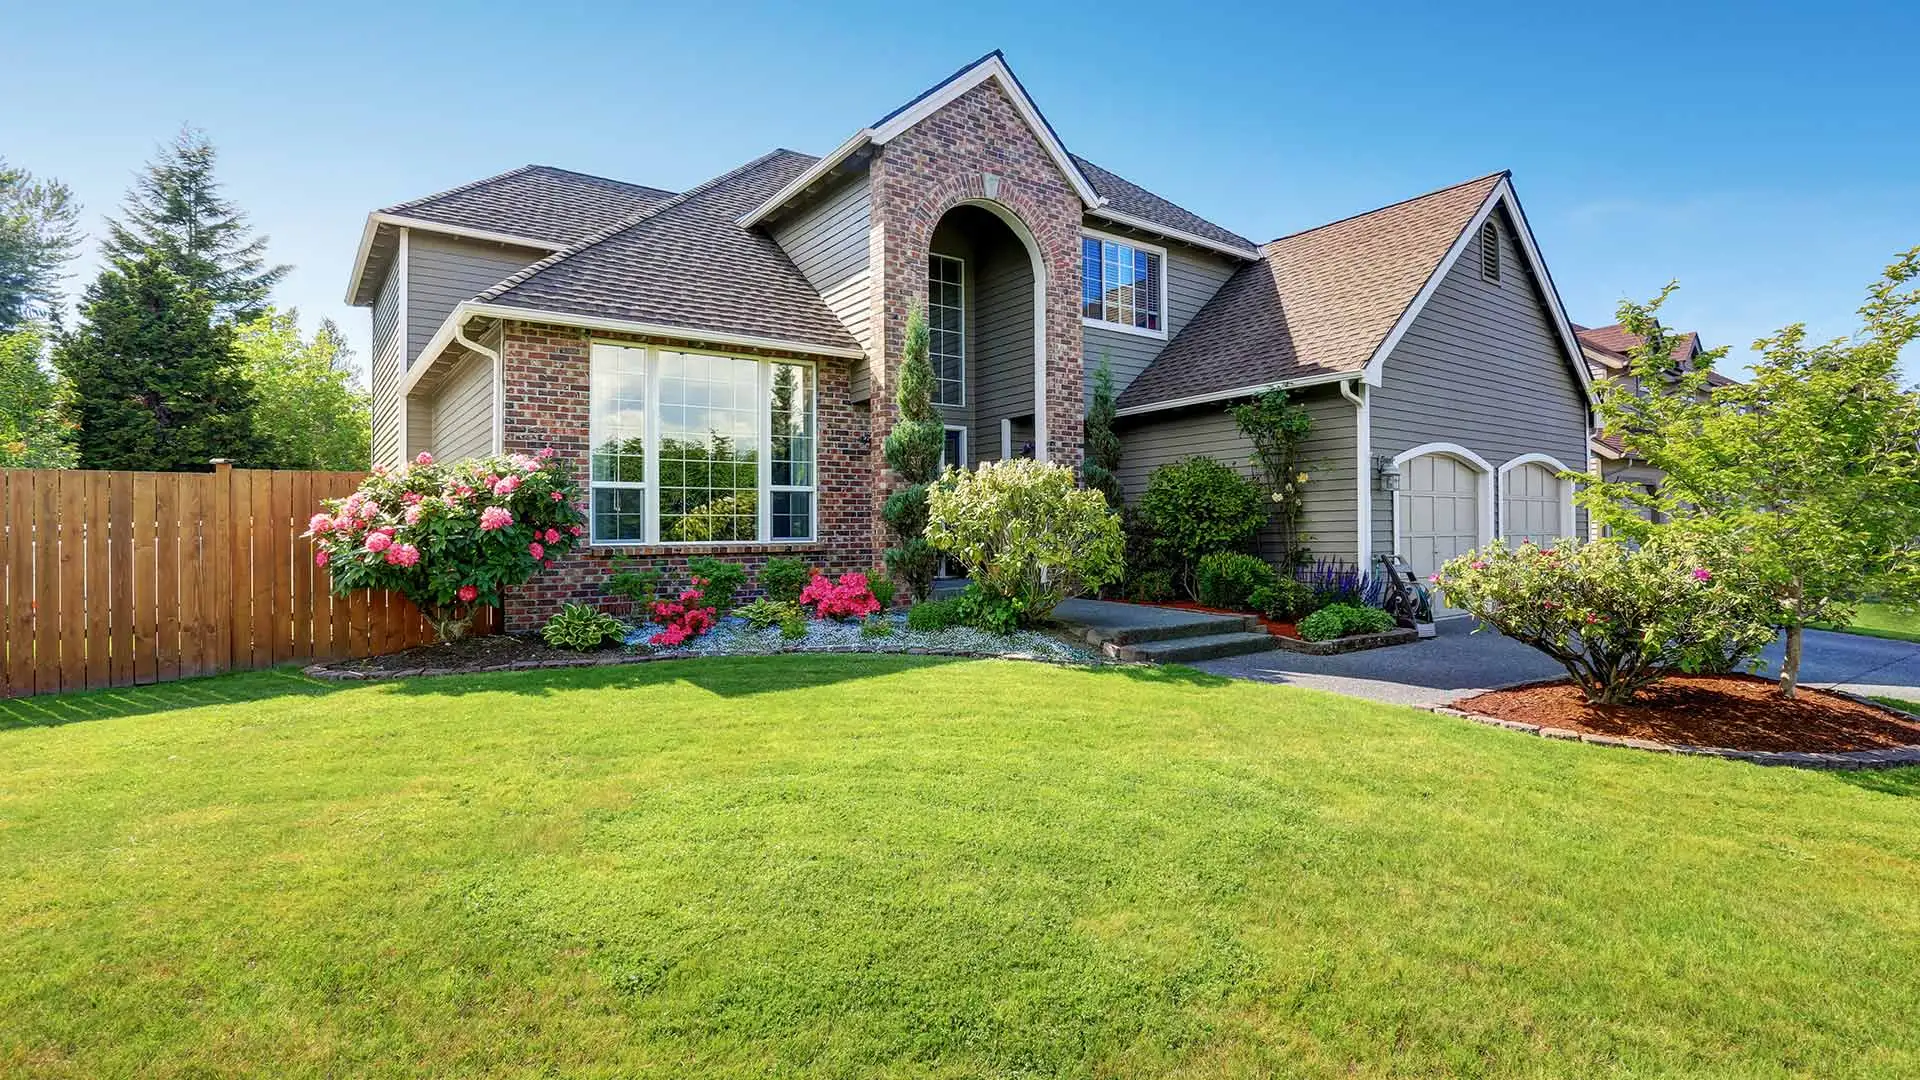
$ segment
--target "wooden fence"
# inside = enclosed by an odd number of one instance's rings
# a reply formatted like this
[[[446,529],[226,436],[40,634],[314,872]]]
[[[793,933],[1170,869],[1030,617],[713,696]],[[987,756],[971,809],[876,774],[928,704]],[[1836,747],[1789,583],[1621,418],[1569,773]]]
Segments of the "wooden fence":
[[[153,683],[191,676],[382,653],[433,640],[430,629],[413,603],[396,594],[361,590],[345,598],[332,597],[326,571],[313,565],[313,544],[299,535],[323,498],[346,496],[366,473],[241,470],[222,466],[210,473],[103,472],[66,470],[0,470],[0,692],[9,697]]]

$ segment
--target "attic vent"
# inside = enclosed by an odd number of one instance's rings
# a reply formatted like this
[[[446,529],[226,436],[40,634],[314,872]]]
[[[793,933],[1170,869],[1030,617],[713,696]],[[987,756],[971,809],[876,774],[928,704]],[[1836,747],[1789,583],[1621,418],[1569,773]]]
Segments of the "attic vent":
[[[1498,226],[1492,221],[1488,221],[1482,226],[1480,252],[1483,278],[1490,282],[1499,282],[1501,269],[1500,262],[1500,246]]]

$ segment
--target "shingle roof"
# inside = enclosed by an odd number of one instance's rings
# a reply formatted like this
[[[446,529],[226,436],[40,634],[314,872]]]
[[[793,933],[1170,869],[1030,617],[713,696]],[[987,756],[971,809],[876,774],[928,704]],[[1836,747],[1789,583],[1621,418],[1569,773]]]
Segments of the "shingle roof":
[[[1617,368],[1624,368],[1631,362],[1631,350],[1644,344],[1644,337],[1628,331],[1618,323],[1603,327],[1591,328],[1574,326],[1576,336],[1582,344],[1606,354]],[[1689,331],[1677,336],[1671,353],[1683,364],[1688,363],[1704,349],[1698,333]],[[1711,369],[1708,373],[1708,385],[1714,387],[1734,385],[1738,382]]]
[[[1077,155],[1070,155],[1096,191],[1115,210],[1159,225],[1251,251],[1259,247],[1254,242],[1215,224]]]
[[[769,197],[817,159],[791,150],[777,150],[660,204],[642,210],[513,275],[475,298],[482,302],[566,314],[641,322],[685,329],[773,339],[843,351],[858,351],[859,346],[775,240],[737,224],[740,216]]]
[[[528,165],[439,193],[384,208],[381,213],[521,237],[561,245],[572,244],[634,214],[672,199],[672,192],[541,165]]]
[[[1498,173],[1272,241],[1260,248],[1263,259],[1240,268],[1122,395],[1118,405],[1131,409],[1317,375],[1359,374],[1485,201],[1508,174]]]

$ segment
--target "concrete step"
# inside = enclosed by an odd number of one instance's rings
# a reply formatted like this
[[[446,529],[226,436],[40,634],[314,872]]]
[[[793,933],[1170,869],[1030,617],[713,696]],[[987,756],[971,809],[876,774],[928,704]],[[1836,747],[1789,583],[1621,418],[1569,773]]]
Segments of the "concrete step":
[[[1259,629],[1257,617],[1226,615],[1161,608],[1142,608],[1123,624],[1090,626],[1086,635],[1089,643],[1099,646],[1111,645],[1119,646],[1250,631]]]
[[[1261,630],[1250,631],[1239,630],[1231,632],[1190,635],[1108,646],[1109,654],[1123,660],[1159,663],[1176,663],[1219,658],[1273,650],[1277,648],[1269,634]]]

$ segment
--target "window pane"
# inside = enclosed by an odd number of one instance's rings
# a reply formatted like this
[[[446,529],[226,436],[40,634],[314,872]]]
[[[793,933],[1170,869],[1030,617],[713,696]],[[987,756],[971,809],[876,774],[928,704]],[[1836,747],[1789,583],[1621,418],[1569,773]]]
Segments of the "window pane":
[[[812,493],[804,491],[773,491],[771,495],[771,527],[773,540],[812,540]]]
[[[590,431],[594,442],[590,472],[592,481],[643,482],[644,476],[646,400],[645,351],[640,349],[595,344],[590,354]]]
[[[596,487],[592,490],[593,535],[595,542],[623,542],[638,543],[644,540],[645,491],[641,489]]]
[[[760,363],[752,360],[662,352],[659,390],[661,411],[659,440],[660,536],[663,543],[757,539],[758,387]]]
[[[1082,291],[1083,316],[1090,318],[1100,318],[1102,313],[1101,258],[1100,242],[1092,238],[1083,238],[1082,259],[1083,272]]]
[[[961,260],[936,254],[929,256],[929,359],[935,375],[934,402],[941,405],[964,405],[964,297],[962,283],[965,268]]]

